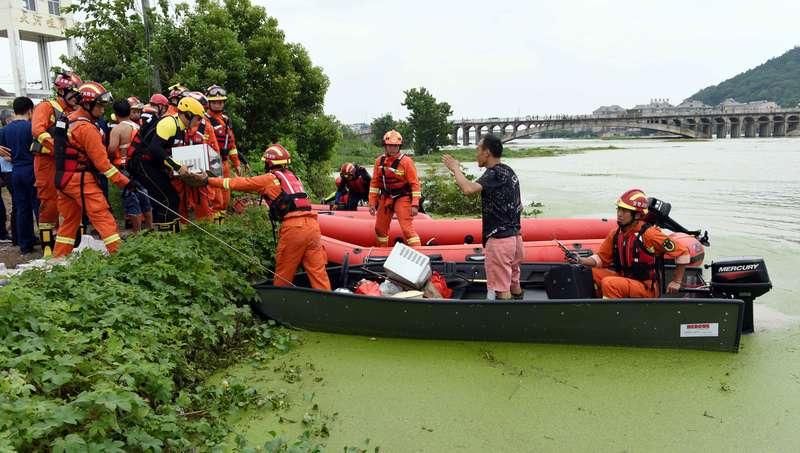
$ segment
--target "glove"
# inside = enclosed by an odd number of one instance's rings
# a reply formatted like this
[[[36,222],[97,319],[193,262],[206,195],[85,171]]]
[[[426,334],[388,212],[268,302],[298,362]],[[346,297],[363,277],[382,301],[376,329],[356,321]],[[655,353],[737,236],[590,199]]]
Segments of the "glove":
[[[208,175],[202,173],[198,174],[194,173],[188,173],[178,176],[183,182],[192,187],[202,187],[208,185]]]

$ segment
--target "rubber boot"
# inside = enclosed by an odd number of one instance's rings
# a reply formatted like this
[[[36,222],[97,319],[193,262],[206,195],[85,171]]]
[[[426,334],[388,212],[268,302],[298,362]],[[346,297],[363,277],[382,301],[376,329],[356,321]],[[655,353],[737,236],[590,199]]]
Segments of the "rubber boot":
[[[43,257],[46,258],[51,257],[55,246],[55,236],[52,228],[46,228],[42,229],[39,229],[39,236],[43,253]]]

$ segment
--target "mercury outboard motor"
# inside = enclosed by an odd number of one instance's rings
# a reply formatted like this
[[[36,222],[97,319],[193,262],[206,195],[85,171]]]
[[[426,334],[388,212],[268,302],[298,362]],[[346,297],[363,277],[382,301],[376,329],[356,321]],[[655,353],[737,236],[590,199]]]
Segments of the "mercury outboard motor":
[[[735,257],[725,258],[711,262],[711,278],[710,289],[712,297],[740,299],[745,302],[742,332],[747,333],[754,332],[753,313],[753,300],[769,291],[772,287],[764,260],[760,257]]]

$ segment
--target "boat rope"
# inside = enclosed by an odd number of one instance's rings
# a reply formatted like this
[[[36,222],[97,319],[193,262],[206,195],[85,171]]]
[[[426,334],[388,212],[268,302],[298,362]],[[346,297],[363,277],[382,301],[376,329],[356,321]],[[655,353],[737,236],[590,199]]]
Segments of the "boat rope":
[[[253,257],[242,252],[225,241],[221,238],[205,229],[198,224],[178,213],[151,196],[145,191],[139,189],[135,190],[149,199],[176,216],[190,224],[205,234],[209,236],[235,252],[245,258],[249,261],[254,263],[261,268],[265,270],[274,277],[282,280],[286,282],[291,286],[296,287],[292,282],[281,276],[265,266],[259,261]]]

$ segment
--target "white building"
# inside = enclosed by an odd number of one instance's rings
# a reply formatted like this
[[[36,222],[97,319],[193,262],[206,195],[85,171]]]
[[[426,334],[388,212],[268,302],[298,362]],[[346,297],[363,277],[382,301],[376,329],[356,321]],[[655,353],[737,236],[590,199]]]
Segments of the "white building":
[[[62,8],[69,5],[69,0],[0,0],[0,36],[7,38],[9,61],[0,61],[0,66],[10,67],[13,89],[12,97],[24,95],[34,98],[42,98],[50,96],[53,75],[50,69],[59,62],[52,60],[51,43],[66,41],[69,55],[74,55],[73,43],[65,37],[65,30],[72,25],[72,19],[61,13]],[[29,70],[26,76],[25,58],[32,49],[38,56],[39,74],[32,76]],[[0,103],[9,102],[5,99],[0,99]]]

